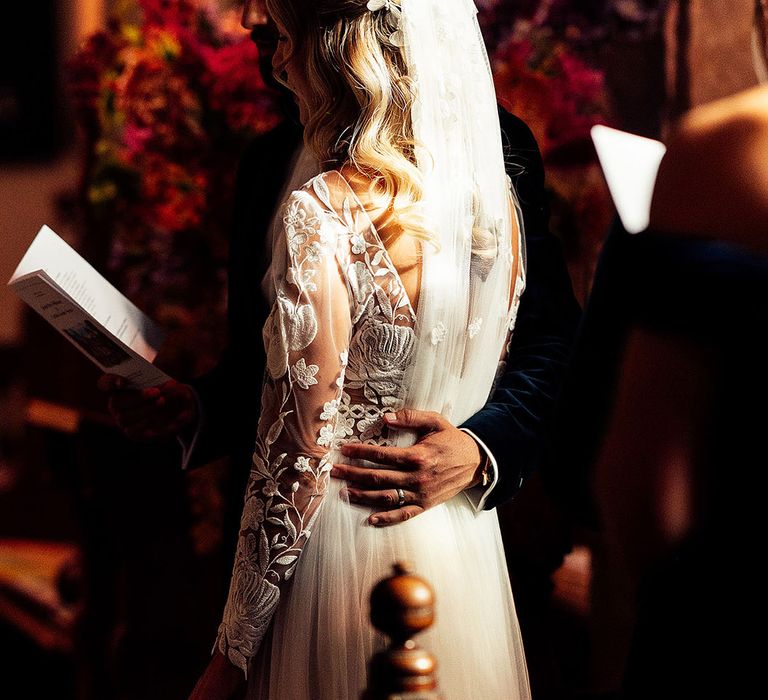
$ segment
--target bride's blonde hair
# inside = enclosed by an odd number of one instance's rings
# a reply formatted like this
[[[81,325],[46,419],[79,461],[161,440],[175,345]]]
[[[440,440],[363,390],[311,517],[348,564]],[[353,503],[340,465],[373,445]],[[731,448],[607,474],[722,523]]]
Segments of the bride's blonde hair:
[[[308,90],[305,140],[326,171],[348,163],[371,181],[370,193],[375,201],[388,203],[388,213],[381,225],[385,227],[394,220],[400,225],[394,230],[405,230],[422,239],[435,241],[435,236],[424,225],[418,206],[422,195],[422,178],[415,161],[415,147],[410,108],[413,101],[413,83],[408,75],[403,54],[394,35],[398,28],[395,12],[368,9],[366,0],[266,0],[268,11],[286,30],[288,43],[285,62],[291,59],[302,62]],[[276,77],[281,80],[283,65],[275,66]]]

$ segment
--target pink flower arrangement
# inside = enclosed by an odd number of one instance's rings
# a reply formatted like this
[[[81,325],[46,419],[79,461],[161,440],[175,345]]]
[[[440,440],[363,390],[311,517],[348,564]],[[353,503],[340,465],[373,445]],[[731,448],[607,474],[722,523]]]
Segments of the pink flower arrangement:
[[[91,36],[71,64],[70,84],[78,118],[89,143],[82,186],[96,225],[88,235],[110,237],[108,266],[116,283],[140,306],[161,323],[178,331],[177,344],[187,345],[203,359],[186,363],[192,373],[210,364],[224,338],[225,268],[235,171],[241,150],[253,136],[273,128],[279,120],[274,97],[261,78],[257,49],[244,30],[237,31],[236,8],[221,10],[221,3],[202,0],[135,0],[123,4],[123,12],[110,20],[106,30]]]
[[[514,22],[511,32],[500,43],[491,57],[499,101],[528,124],[538,141],[546,165],[546,183],[552,199],[552,228],[564,242],[574,284],[581,299],[587,294],[597,253],[613,215],[612,203],[600,171],[590,135],[592,125],[609,122],[603,72],[588,63],[575,52],[564,38],[556,38],[550,28],[525,20]]]
[[[562,149],[588,159],[590,148],[579,152],[574,148],[588,143],[591,126],[606,121],[605,91],[603,73],[589,65],[570,50],[565,42],[555,40],[545,31],[531,27],[531,33],[520,38],[515,33],[499,46],[492,57],[497,95],[514,113],[526,121],[536,136],[545,159],[549,162],[556,161]],[[566,154],[565,159],[574,159]]]

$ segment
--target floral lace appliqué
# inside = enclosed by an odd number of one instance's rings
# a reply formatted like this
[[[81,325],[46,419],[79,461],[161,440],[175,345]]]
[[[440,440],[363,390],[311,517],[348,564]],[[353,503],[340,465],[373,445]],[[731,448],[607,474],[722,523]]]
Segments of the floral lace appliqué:
[[[282,219],[289,260],[264,332],[267,365],[253,464],[247,489],[230,591],[217,641],[218,649],[244,672],[258,650],[280,600],[282,586],[293,574],[320,508],[332,462],[332,451],[345,442],[389,443],[383,414],[402,407],[402,383],[413,352],[415,315],[396,270],[362,206],[338,173],[331,172],[313,179],[304,189],[290,196]],[[327,338],[345,317],[349,331],[331,343]]]

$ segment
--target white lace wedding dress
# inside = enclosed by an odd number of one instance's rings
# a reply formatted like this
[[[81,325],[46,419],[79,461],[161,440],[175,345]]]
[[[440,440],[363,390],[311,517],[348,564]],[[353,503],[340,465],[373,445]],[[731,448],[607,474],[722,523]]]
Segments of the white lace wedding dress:
[[[495,511],[478,513],[463,494],[401,525],[379,529],[366,524],[371,510],[349,504],[340,495],[340,483],[327,477],[342,442],[359,441],[387,445],[394,439],[382,424],[384,412],[402,407],[402,390],[413,351],[417,317],[385,247],[351,187],[337,170],[316,177],[289,197],[284,212],[284,236],[275,247],[276,300],[264,331],[268,362],[251,477],[247,489],[232,584],[218,638],[218,648],[248,674],[249,697],[285,700],[350,700],[358,698],[366,683],[366,663],[385,641],[369,623],[369,597],[372,587],[390,572],[394,561],[407,559],[437,592],[436,624],[418,640],[437,657],[439,685],[445,700],[513,700],[530,697],[525,662]],[[522,270],[517,277],[507,323],[511,327],[523,285]],[[481,318],[467,323],[467,344],[472,338]],[[440,328],[434,328],[431,342],[442,342]],[[459,407],[451,420],[466,419]]]

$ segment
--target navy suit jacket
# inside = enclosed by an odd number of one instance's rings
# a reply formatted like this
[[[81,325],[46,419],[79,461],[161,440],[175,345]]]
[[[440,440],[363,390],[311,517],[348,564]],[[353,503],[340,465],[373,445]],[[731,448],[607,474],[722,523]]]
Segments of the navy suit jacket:
[[[544,449],[545,426],[557,395],[580,314],[558,239],[549,232],[542,158],[532,133],[521,120],[500,109],[507,170],[516,188],[523,212],[527,258],[527,287],[523,294],[505,374],[487,405],[464,424],[491,450],[499,468],[499,480],[486,504],[488,509],[515,495],[525,477],[537,467]],[[273,131],[255,140],[243,156],[239,170],[229,262],[228,301],[229,345],[217,366],[194,383],[203,405],[204,420],[190,464],[200,464],[228,453],[244,468],[233,484],[233,492],[241,494],[250,465],[260,404],[261,383],[265,362],[261,330],[269,311],[259,285],[269,263],[266,244],[268,228],[294,152],[301,139],[301,128],[287,120]]]

